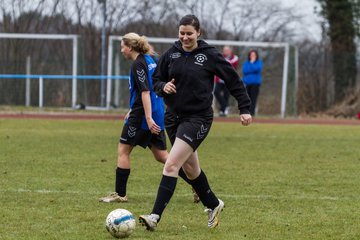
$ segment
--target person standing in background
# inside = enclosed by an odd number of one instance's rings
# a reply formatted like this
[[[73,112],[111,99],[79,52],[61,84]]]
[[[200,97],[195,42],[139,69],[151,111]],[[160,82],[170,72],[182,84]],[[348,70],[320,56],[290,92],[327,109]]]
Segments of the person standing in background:
[[[215,84],[214,95],[220,106],[219,115],[221,117],[226,117],[228,114],[228,103],[230,94],[225,85],[224,81],[217,76],[215,76]],[[225,59],[232,65],[234,69],[237,69],[238,65],[238,58],[233,52],[233,51],[231,47],[227,45],[223,47],[223,52],[222,52]]]
[[[153,45],[149,44],[150,48],[150,54],[149,54],[153,59],[155,63],[157,63],[159,59],[160,55],[158,52],[156,52]]]
[[[253,117],[255,115],[256,105],[260,87],[262,82],[261,74],[263,66],[262,62],[259,58],[259,53],[255,50],[250,50],[248,54],[248,59],[243,64],[242,68],[243,76],[243,80],[246,86],[246,89],[251,100],[250,113]]]

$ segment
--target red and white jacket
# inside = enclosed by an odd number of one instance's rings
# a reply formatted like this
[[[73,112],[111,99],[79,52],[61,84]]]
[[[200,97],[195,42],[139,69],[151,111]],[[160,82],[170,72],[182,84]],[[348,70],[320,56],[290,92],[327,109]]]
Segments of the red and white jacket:
[[[233,54],[228,58],[225,57],[226,60],[232,65],[234,69],[238,69],[237,68],[239,61],[238,57],[234,54]],[[223,83],[224,85],[224,81],[222,80],[217,76],[216,75],[214,79],[215,83]]]

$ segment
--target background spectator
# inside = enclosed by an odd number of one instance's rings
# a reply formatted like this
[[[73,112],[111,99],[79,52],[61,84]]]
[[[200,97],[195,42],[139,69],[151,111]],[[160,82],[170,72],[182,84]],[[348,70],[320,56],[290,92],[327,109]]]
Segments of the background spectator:
[[[215,84],[214,95],[220,106],[219,112],[219,116],[224,117],[226,117],[228,113],[229,92],[226,87],[223,80],[221,79],[217,76],[215,76]],[[229,46],[224,46],[223,48],[223,52],[222,52],[225,59],[230,62],[231,65],[236,69],[238,65],[238,58],[233,52],[232,48]]]
[[[251,50],[248,54],[248,60],[244,62],[242,68],[243,76],[243,80],[246,86],[247,91],[249,96],[251,100],[251,103],[250,112],[253,117],[255,114],[257,100],[261,83],[262,83],[261,74],[262,69],[263,65],[262,61],[259,59],[259,55],[257,51],[255,50]]]

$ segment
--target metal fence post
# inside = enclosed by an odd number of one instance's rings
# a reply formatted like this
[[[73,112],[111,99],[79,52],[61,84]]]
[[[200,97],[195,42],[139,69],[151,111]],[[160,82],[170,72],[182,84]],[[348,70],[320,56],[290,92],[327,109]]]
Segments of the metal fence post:
[[[42,108],[43,106],[43,79],[42,75],[39,79],[39,108]]]
[[[31,94],[31,81],[30,77],[27,77],[26,80],[25,89],[26,87],[25,94],[25,106],[28,107],[30,106]],[[31,60],[30,56],[27,56],[26,61],[26,75],[30,75],[31,73]]]

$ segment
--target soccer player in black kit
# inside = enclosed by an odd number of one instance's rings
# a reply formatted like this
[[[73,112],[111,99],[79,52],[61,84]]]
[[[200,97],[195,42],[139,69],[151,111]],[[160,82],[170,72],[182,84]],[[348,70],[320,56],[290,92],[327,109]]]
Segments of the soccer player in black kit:
[[[200,35],[200,24],[198,18],[193,15],[186,15],[180,20],[178,34],[180,39],[174,45],[161,56],[153,77],[153,88],[157,95],[163,97],[167,108],[165,115],[165,127],[172,146],[164,167],[162,177],[153,209],[149,215],[140,215],[139,220],[149,231],[154,231],[165,208],[173,195],[176,186],[179,169],[183,168],[192,185],[204,206],[206,206],[208,214],[208,228],[215,228],[219,222],[219,215],[224,207],[224,202],[216,197],[211,190],[205,173],[201,170],[197,153],[197,149],[208,134],[213,120],[213,112],[212,108],[214,80],[215,75],[223,79],[228,90],[237,99],[241,123],[245,126],[249,125],[253,119],[249,113],[250,101],[243,83],[229,62],[225,60],[221,53],[215,48],[209,45],[204,41],[198,39]]]

